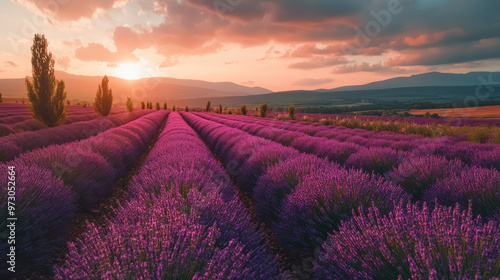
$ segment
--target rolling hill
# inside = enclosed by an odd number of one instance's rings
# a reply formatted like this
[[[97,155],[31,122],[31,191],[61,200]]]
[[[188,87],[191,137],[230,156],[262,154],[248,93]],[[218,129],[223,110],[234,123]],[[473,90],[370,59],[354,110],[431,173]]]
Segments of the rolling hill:
[[[189,80],[169,78],[160,78],[155,77],[136,80],[128,80],[109,76],[110,86],[117,101],[125,99],[129,96],[136,100],[157,101],[179,99],[188,99],[206,97],[244,96],[271,93],[272,91],[259,87],[248,87],[228,82],[209,82],[197,80]],[[56,71],[56,78],[61,79],[65,81],[68,99],[73,100],[86,100],[90,101],[94,99],[98,85],[102,79],[102,76],[86,76],[69,74],[64,72]],[[26,96],[26,88],[24,82],[24,77],[20,79],[0,79],[0,90],[5,98],[21,98]]]

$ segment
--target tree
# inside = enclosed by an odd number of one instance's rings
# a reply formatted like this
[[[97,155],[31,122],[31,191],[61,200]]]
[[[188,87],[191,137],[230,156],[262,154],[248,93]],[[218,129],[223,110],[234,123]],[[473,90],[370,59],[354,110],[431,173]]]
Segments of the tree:
[[[127,110],[130,112],[133,112],[134,110],[134,108],[132,100],[131,100],[129,96],[127,99],[126,106],[127,106]]]
[[[187,105],[186,104],[185,111],[188,112],[189,112],[189,109]]]
[[[172,111],[174,111],[175,113],[176,109],[175,104],[172,109]]]
[[[223,112],[222,106],[220,103],[219,108],[219,113],[222,114]]]
[[[161,109],[160,104],[159,102],[156,102],[156,110],[160,111],[159,110]]]
[[[36,34],[31,48],[32,54],[32,68],[33,84],[26,76],[25,83],[27,87],[29,101],[31,103],[29,107],[35,119],[39,120],[50,127],[56,126],[64,122],[66,116],[65,105],[66,94],[64,81],[57,81],[54,74],[54,68],[55,62],[52,56],[52,53],[48,52],[48,42],[44,35]]]
[[[164,106],[164,110],[167,110],[167,103],[165,101]]]
[[[67,105],[69,106],[70,105],[70,101],[68,99],[67,101]]]
[[[428,112],[427,111],[424,115],[424,118],[431,118],[431,114]]]
[[[242,115],[246,115],[247,114],[247,110],[246,105],[241,105],[240,110]]]
[[[206,112],[210,112],[211,108],[211,103],[209,100],[206,105]]]
[[[145,103],[146,102],[141,102],[141,108],[144,110],[146,106]]]
[[[288,107],[288,111],[290,119],[294,120],[295,118],[295,107],[293,104]]]
[[[0,93],[0,103],[4,102],[3,101],[2,97],[2,93]]]
[[[268,105],[267,103],[264,103],[260,105],[259,108],[260,117],[266,118],[265,117],[267,116],[268,108],[269,110]]]
[[[100,116],[108,116],[111,110],[113,98],[112,91],[112,89],[108,87],[109,80],[107,76],[105,75],[101,82],[102,83],[98,86],[98,90],[96,94],[95,101],[94,111]]]

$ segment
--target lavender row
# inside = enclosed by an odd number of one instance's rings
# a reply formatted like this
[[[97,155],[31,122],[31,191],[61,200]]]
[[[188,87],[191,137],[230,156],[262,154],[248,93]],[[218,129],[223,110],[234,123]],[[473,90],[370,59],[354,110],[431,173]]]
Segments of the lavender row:
[[[14,121],[15,119],[22,120],[11,124],[5,123],[0,123],[0,137],[9,135],[14,133],[18,133],[28,131],[34,131],[42,129],[49,128],[47,126],[38,120],[32,118],[32,116],[17,116],[15,117],[11,117],[6,121]],[[64,123],[65,125],[83,121],[89,121],[98,118],[98,114],[92,113],[94,114],[79,114],[68,116],[67,117]]]
[[[318,252],[315,270],[315,279],[329,280],[340,279],[500,279],[500,228],[498,222],[491,221],[485,224],[478,218],[474,218],[470,206],[467,211],[456,207],[446,207],[438,205],[430,210],[425,203],[421,208],[420,204],[399,204],[388,216],[383,216],[376,207],[372,207],[367,214],[361,214],[342,224],[339,230],[331,234]]]
[[[136,111],[130,113],[125,113],[96,119],[89,121],[84,121],[62,126],[44,129],[36,131],[29,131],[10,135],[0,138],[0,162],[4,162],[10,160],[23,153],[39,148],[46,147],[50,145],[59,144],[85,139],[98,134],[112,128],[118,127],[152,112],[152,110]]]
[[[311,136],[307,134],[258,125],[220,119],[210,115],[202,114],[201,116],[241,129],[258,136],[273,140],[286,146],[290,146],[302,152],[313,154],[321,158],[326,158],[349,169],[361,169],[367,172],[374,172],[385,176],[390,181],[403,187],[416,200],[423,199],[432,204],[436,198],[442,204],[451,206],[458,203],[466,207],[469,199],[473,200],[475,213],[487,218],[495,216],[500,210],[500,149],[489,150],[489,145],[475,145],[483,148],[477,151],[472,151],[460,146],[461,143],[435,148],[434,155],[426,155],[417,150],[412,152],[394,150],[388,147],[371,147],[367,148],[353,143],[330,140],[320,137]],[[447,146],[456,146],[456,156],[449,156]],[[470,165],[463,163],[470,161]],[[498,170],[489,170],[494,167]]]
[[[304,126],[296,124],[285,124],[277,123],[275,127],[271,127],[267,121],[255,121],[251,119],[252,123],[246,123],[250,121],[244,117],[230,117],[236,120],[231,120],[226,117],[222,118],[211,114],[201,114],[200,116],[226,124],[265,138],[277,141],[285,145],[290,145],[302,151],[316,154],[321,157],[326,157],[338,163],[347,165],[351,167],[362,168],[369,172],[374,171],[381,173],[387,172],[406,158],[410,158],[431,155],[442,157],[452,160],[458,159],[465,163],[487,168],[495,168],[500,171],[500,146],[487,144],[477,144],[465,142],[458,142],[448,137],[434,139],[422,137],[415,137],[416,141],[408,140],[402,140],[400,136],[407,136],[381,132],[377,133],[365,131],[360,129],[329,129],[323,126]],[[383,158],[384,162],[370,163],[375,157]],[[387,135],[382,138],[376,138],[381,135]]]
[[[68,229],[77,213],[89,209],[104,199],[116,182],[136,160],[146,148],[151,138],[158,129],[160,124],[166,116],[165,111],[150,114],[120,127],[109,130],[94,137],[82,141],[61,145],[55,145],[24,154],[12,161],[0,165],[0,170],[6,174],[8,166],[14,166],[16,171],[16,209],[15,214],[18,221],[16,227],[16,262],[20,269],[37,268],[43,265],[54,248],[63,244],[68,233]],[[0,193],[1,197],[7,197],[7,176],[2,176],[0,180]],[[2,211],[0,218],[3,227],[7,220],[6,200],[2,199],[0,205]],[[6,252],[8,244],[3,241],[0,245],[0,251]],[[2,260],[1,271],[7,271],[5,267],[7,263]]]
[[[345,170],[336,165],[318,157],[301,153],[294,149],[249,134],[245,132],[204,119],[192,114],[182,114],[188,122],[207,141],[210,146],[224,161],[241,188],[248,192],[254,199],[257,215],[272,228],[277,242],[290,256],[307,255],[326,238],[327,234],[337,228],[342,220],[347,220],[354,210],[360,206],[367,207],[373,203],[387,212],[393,208],[392,200],[407,200],[411,198],[400,187],[389,183],[379,176],[373,176],[358,170]]]
[[[323,114],[319,114],[297,113],[297,117],[301,118],[305,116],[316,119],[327,119],[331,118],[336,119],[345,119],[349,118],[352,119],[354,118],[362,120],[368,120],[372,121],[377,120],[387,122],[408,122],[413,123],[418,125],[437,124],[449,124],[452,126],[467,126],[465,125],[474,126],[484,125],[493,126],[500,126],[500,120],[496,119],[483,119],[461,118],[432,119],[427,118],[409,117],[390,117],[374,116],[352,115],[343,115]]]
[[[195,132],[187,125],[177,113],[171,113],[165,128],[138,174],[132,180],[128,202],[115,210],[115,216],[103,229],[91,223],[88,230],[78,242],[70,245],[70,252],[64,265],[55,269],[57,279],[100,279],[107,278],[124,279],[131,276],[137,279],[278,279],[282,278],[277,269],[277,263],[265,250],[262,234],[258,232],[250,221],[249,214],[239,200],[236,191],[227,174]]]

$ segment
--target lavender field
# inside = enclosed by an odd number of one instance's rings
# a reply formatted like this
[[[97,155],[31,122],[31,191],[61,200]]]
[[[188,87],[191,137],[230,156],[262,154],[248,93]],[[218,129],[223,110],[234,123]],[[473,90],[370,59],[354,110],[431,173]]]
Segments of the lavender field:
[[[116,107],[108,117],[98,117],[91,108],[69,107],[66,124],[51,128],[36,125],[25,106],[4,103],[0,116],[0,175],[1,239],[7,239],[9,212],[16,210],[16,278],[35,279],[500,279],[500,146],[492,141],[477,143],[467,141],[463,135],[438,137],[370,130],[305,121],[287,121],[249,116],[149,109],[128,112]],[[15,209],[11,209],[7,200],[10,183],[16,180]],[[9,252],[9,242],[0,242],[0,252]],[[1,273],[7,272],[8,259],[0,264]]]

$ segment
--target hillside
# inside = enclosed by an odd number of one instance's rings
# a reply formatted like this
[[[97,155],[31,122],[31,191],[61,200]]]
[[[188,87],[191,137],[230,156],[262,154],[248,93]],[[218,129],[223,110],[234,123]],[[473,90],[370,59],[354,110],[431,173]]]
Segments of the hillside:
[[[209,82],[197,80],[191,80],[168,78],[145,78],[137,80],[128,80],[109,76],[110,85],[117,100],[130,96],[137,100],[142,99],[152,101],[159,101],[167,99],[188,99],[206,97],[217,97],[253,95],[270,93],[273,91],[258,87],[248,87],[228,82]],[[93,100],[102,76],[90,76],[74,75],[63,72],[56,71],[56,79],[64,79],[69,100]],[[0,79],[0,92],[2,92],[5,98],[20,98],[25,97],[26,88],[24,82],[24,78],[19,79]]]

